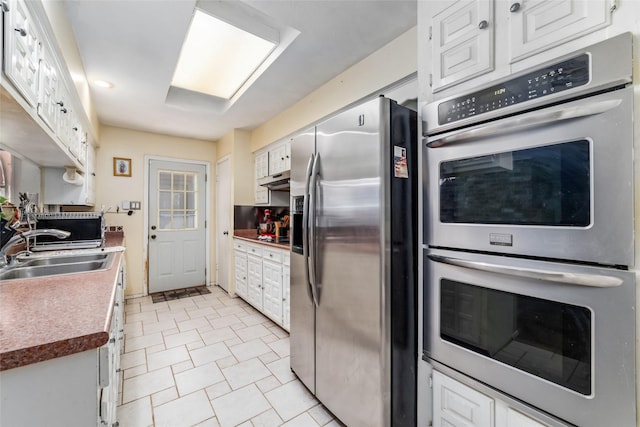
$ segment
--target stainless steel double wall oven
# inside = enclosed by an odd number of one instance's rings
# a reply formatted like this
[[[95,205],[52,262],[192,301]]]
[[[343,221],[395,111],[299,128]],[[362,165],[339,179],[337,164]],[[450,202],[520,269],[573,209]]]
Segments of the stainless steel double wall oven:
[[[430,104],[423,111],[428,130],[423,149],[425,171],[425,279],[424,358],[463,375],[562,423],[582,426],[635,426],[635,401],[635,274],[629,271],[634,262],[633,185],[633,103],[631,34],[626,33],[467,93]]]

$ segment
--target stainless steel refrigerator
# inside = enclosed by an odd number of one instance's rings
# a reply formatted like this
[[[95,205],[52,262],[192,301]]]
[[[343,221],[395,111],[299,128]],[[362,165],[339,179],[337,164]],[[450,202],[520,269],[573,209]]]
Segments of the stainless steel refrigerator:
[[[290,188],[292,201],[291,306],[291,368],[311,392],[337,417],[349,427],[416,426],[416,304],[417,198],[416,113],[386,98],[380,97],[338,114],[293,139]]]

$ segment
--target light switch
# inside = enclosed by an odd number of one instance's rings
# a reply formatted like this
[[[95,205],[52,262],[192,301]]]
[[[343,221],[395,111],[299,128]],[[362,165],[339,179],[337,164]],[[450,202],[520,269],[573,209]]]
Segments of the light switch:
[[[141,202],[139,201],[131,201],[130,204],[130,209],[133,210],[140,210],[141,208]]]
[[[131,209],[130,206],[130,201],[128,200],[123,200],[121,203],[121,207],[123,210],[127,210]]]

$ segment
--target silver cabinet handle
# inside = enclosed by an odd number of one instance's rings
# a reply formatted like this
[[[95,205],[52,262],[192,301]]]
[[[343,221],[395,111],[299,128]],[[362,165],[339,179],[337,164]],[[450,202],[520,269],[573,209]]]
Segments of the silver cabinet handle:
[[[520,3],[516,2],[512,4],[511,4],[510,8],[510,12],[513,13],[514,13],[521,9],[519,8],[521,7]]]
[[[488,28],[488,22],[485,20],[483,20],[479,22],[478,27],[479,29],[483,30],[487,28]]]
[[[536,127],[540,127],[552,122],[557,122],[565,120],[580,118],[599,114],[615,108],[622,102],[620,99],[614,99],[591,103],[587,105],[583,105],[571,107],[561,106],[538,111],[518,117],[512,117],[504,122],[498,122],[479,126],[465,131],[443,136],[428,142],[426,147],[435,148],[450,144],[464,142],[470,139],[488,137],[510,132]]]
[[[7,2],[5,1],[3,1],[0,3],[1,7],[1,11],[7,13],[5,12],[9,12],[10,8],[9,9]]]
[[[507,275],[562,283],[565,284],[604,288],[620,286],[624,281],[620,278],[602,275],[573,273],[569,272],[560,272],[537,269],[530,269],[519,267],[514,267],[482,262],[466,260],[444,256],[429,254],[427,258],[437,262],[470,269]]]
[[[27,33],[25,29],[21,28],[15,28],[16,33],[17,32],[23,37],[27,36]]]

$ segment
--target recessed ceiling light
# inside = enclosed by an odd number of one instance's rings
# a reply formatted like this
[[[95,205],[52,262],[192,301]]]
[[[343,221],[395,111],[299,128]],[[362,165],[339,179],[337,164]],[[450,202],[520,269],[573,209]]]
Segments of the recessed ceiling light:
[[[94,84],[97,86],[104,88],[111,88],[114,86],[113,83],[103,80],[94,80]]]
[[[172,81],[173,86],[204,93],[221,98],[230,99],[241,87],[273,50],[277,46],[274,42],[260,37],[221,20],[213,16],[196,9],[182,49]]]

